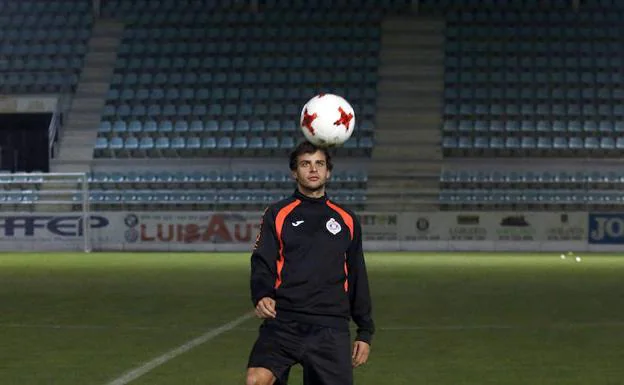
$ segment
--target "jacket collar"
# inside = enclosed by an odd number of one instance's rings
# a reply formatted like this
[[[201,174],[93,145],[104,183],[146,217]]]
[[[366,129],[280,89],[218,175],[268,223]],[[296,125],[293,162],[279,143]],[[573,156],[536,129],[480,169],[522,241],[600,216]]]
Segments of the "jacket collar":
[[[296,189],[293,194],[294,197],[301,200],[305,202],[316,203],[325,203],[328,199],[326,194],[318,198],[315,198],[309,197],[303,194],[297,189]]]

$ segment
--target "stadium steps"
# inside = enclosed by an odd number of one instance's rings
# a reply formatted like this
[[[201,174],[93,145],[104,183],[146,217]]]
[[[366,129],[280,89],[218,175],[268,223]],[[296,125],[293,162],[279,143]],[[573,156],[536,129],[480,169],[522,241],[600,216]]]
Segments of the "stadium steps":
[[[426,129],[418,130],[418,135],[413,135],[406,129],[400,129],[385,129],[381,134],[376,136],[376,144],[379,145],[398,146],[393,150],[401,149],[405,147],[411,151],[413,150],[408,146],[402,146],[403,144],[418,145],[425,143],[431,143],[435,144],[439,143],[437,139],[437,130],[431,129]],[[441,149],[437,148],[434,150],[439,150],[441,153]]]
[[[375,139],[367,191],[367,208],[378,210],[412,209],[423,210],[436,210],[439,192],[439,177],[442,166],[442,157],[440,132],[443,82],[444,22],[435,19],[406,16],[386,18],[382,23],[382,30]]]
[[[123,24],[116,21],[104,19],[98,19],[95,23],[88,46],[88,51],[81,77],[68,114],[68,118],[64,127],[60,143],[59,155],[52,163],[52,172],[65,172],[88,171],[93,157],[93,150],[99,123],[112,76],[119,46],[124,28]]]
[[[395,169],[393,173],[383,175],[375,174],[370,174],[367,186],[367,209],[372,210],[404,210],[427,211],[437,210],[438,205],[439,189],[439,174],[433,173],[431,174],[424,170],[415,171],[404,169]],[[401,196],[397,200],[397,195]]]

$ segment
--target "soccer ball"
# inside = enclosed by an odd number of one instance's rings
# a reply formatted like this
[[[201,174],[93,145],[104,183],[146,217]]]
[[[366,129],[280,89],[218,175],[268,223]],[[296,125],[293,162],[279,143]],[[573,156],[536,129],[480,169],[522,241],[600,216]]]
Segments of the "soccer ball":
[[[319,94],[308,101],[304,106],[301,113],[300,122],[300,126],[303,133],[307,140],[320,147],[331,147],[340,146],[348,140],[353,132],[355,124],[355,114],[351,105],[342,97],[332,94]]]

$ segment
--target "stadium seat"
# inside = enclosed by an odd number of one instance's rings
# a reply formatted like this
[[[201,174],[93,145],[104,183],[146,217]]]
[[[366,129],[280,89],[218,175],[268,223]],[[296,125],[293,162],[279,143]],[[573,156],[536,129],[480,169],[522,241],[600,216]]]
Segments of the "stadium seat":
[[[220,137],[217,142],[217,148],[223,150],[228,150],[232,148],[232,139],[229,137]]]
[[[600,139],[600,146],[599,144],[600,149],[609,150],[613,150],[616,148],[614,139],[610,137],[604,137]]]
[[[123,145],[124,152],[121,154],[126,155],[132,155],[139,147],[139,142],[137,138],[133,137],[127,137]]]
[[[578,137],[571,137],[573,138],[569,138],[569,148],[575,150],[579,150],[584,148],[584,143],[582,138]]]
[[[103,121],[99,123],[101,124],[100,125],[98,130],[98,134],[108,134],[112,132],[112,125],[110,121]]]
[[[290,149],[294,148],[295,144],[294,138],[293,138],[289,136],[285,136],[287,137],[282,137],[280,141],[280,145],[279,145],[281,149]]]
[[[216,132],[220,131],[219,123],[215,120],[209,120],[205,122],[204,129],[205,132]]]
[[[204,131],[204,127],[202,121],[200,120],[193,120],[190,125],[189,132],[195,134],[201,133]]]
[[[287,14],[284,20],[269,11],[251,27],[251,14],[233,14],[217,12],[209,15],[198,12],[185,14],[170,11],[176,8],[174,2],[162,9],[150,8],[149,12],[139,12],[140,7],[128,6],[119,1],[119,6],[105,5],[115,15],[122,15],[132,21],[125,30],[119,52],[113,84],[124,85],[113,89],[125,89],[124,102],[131,106],[144,106],[146,113],[135,115],[137,120],[143,121],[140,116],[147,116],[155,121],[171,120],[174,124],[173,135],[210,132],[230,132],[228,120],[235,122],[232,132],[251,132],[259,136],[269,128],[276,128],[269,120],[279,121],[279,130],[273,130],[272,135],[280,137],[284,131],[293,134],[298,131],[296,117],[300,112],[300,95],[317,93],[314,88],[320,81],[337,83],[336,92],[340,91],[362,107],[359,111],[362,132],[372,131],[375,115],[376,91],[379,45],[379,19],[363,18],[370,24],[365,28],[355,25],[357,18],[349,19],[346,25],[311,29],[291,20],[297,14]],[[268,35],[278,38],[283,36],[314,37],[313,47],[336,53],[319,59],[303,57],[302,46],[288,42],[262,41]],[[204,29],[207,24],[206,34],[210,40],[204,44],[193,40],[195,30]],[[365,57],[340,57],[342,51],[366,53]],[[125,115],[122,107],[120,116],[117,110],[110,114],[110,122]],[[188,23],[184,29],[171,27],[181,21]],[[188,122],[188,127],[178,124],[179,119]],[[321,69],[317,75],[306,69]],[[219,122],[216,130],[210,120]],[[239,17],[249,21],[240,25]],[[258,40],[251,44],[251,37]],[[155,88],[161,91],[147,91]]]
[[[248,121],[246,120],[241,120],[236,122],[234,131],[238,133],[246,133],[250,131],[250,126]]]
[[[189,126],[187,121],[179,120],[175,122],[174,125],[173,131],[178,134],[180,134],[185,133],[189,131]]]
[[[186,148],[193,152],[190,154],[193,154],[201,148],[201,142],[199,137],[188,137],[186,143]]]
[[[95,149],[95,153],[96,157],[100,157],[108,154],[106,154],[106,153],[109,147],[108,139],[104,137],[98,137],[96,140]]]
[[[122,138],[118,137],[113,137],[115,138],[111,138],[108,145],[111,150],[119,150],[123,149],[124,145],[124,142]]]
[[[553,141],[553,148],[556,149],[560,150],[564,150],[568,149],[568,143],[567,138],[563,137],[555,137]]]
[[[126,122],[122,120],[118,120],[113,123],[112,132],[116,134],[120,134],[122,135],[126,133],[127,133],[128,129],[127,128]]]
[[[232,143],[232,148],[238,150],[242,150],[247,149],[248,145],[248,141],[246,137],[237,137],[239,136],[235,137]]]
[[[454,149],[458,147],[458,145],[457,138],[453,137],[449,137],[445,136],[444,138],[443,136],[442,145],[443,149]]]
[[[217,148],[217,142],[215,138],[213,137],[206,137],[202,139],[201,148],[204,150],[213,150]]]

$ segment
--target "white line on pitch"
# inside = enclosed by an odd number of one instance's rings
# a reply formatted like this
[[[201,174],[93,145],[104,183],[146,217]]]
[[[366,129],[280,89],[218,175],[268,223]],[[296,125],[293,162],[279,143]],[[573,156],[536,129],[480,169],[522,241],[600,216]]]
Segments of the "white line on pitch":
[[[194,339],[187,342],[182,345],[159,356],[125,373],[119,377],[106,384],[108,385],[125,385],[149,372],[159,366],[162,365],[176,357],[230,330],[254,316],[252,311],[230,322],[208,332]]]

